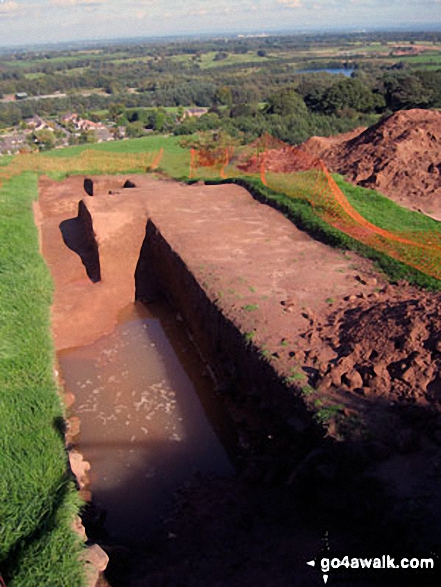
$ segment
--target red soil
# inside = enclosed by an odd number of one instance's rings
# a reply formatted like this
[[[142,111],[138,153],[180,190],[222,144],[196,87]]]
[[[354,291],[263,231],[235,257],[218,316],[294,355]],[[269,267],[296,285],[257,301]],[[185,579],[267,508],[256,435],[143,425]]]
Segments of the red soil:
[[[441,299],[439,294],[424,293],[405,284],[386,287],[369,262],[352,254],[343,254],[311,239],[276,211],[255,201],[246,190],[237,186],[185,186],[144,176],[133,176],[136,188],[122,190],[125,177],[103,177],[94,182],[94,197],[84,196],[81,177],[72,177],[61,183],[42,178],[40,185],[40,216],[43,250],[56,284],[53,312],[53,325],[57,349],[89,343],[114,328],[119,310],[134,300],[134,272],[144,235],[147,218],[151,218],[214,305],[244,334],[254,333],[251,343],[266,357],[278,378],[288,378],[286,398],[301,394],[311,411],[321,413],[329,436],[338,440],[349,439],[361,442],[360,453],[369,464],[371,477],[385,479],[404,500],[411,499],[425,507],[424,516],[439,529],[441,506],[441,419],[438,414],[441,400],[441,320],[437,312]],[[133,582],[119,584],[150,585],[177,584],[180,576],[195,572],[195,586],[209,584],[213,572],[219,576],[218,585],[247,585],[244,574],[230,580],[225,574],[225,562],[233,568],[236,562],[257,585],[268,585],[274,576],[278,585],[306,584],[304,557],[314,547],[309,534],[303,547],[299,536],[287,537],[284,548],[301,553],[303,566],[296,584],[279,566],[278,548],[261,546],[284,534],[279,518],[270,528],[253,509],[243,518],[248,499],[277,502],[278,496],[266,489],[242,495],[240,486],[200,488],[180,502],[181,511],[171,515],[169,532],[159,541],[157,558]],[[291,471],[291,487],[303,486],[309,478],[316,502],[336,505],[345,511],[347,496],[363,501],[361,486],[367,482],[360,472],[358,490],[345,487],[347,471],[322,462],[317,450]],[[92,219],[100,254],[102,281],[94,284],[88,279],[79,257],[64,245],[58,224],[77,215],[78,202],[83,196]],[[271,459],[250,462],[243,479],[270,485],[278,474],[281,460],[286,467],[284,453],[278,454],[277,428],[266,444],[274,446]],[[259,418],[265,420],[265,408],[252,396],[247,405],[237,406],[235,418],[244,443],[262,430]],[[268,566],[254,577],[250,567],[262,559]],[[206,567],[200,568],[201,549],[208,550]],[[174,568],[167,568],[170,548],[176,555]],[[239,530],[224,520],[237,515]],[[211,532],[217,536],[215,552],[210,550]],[[428,524],[425,537],[431,542],[433,529]],[[219,507],[218,493],[230,495]],[[280,509],[281,520],[287,509]]]
[[[345,135],[330,138],[312,137],[301,146],[302,150],[323,159],[325,163],[331,171],[341,173],[351,182],[367,188],[376,189],[400,204],[415,210],[419,210],[441,220],[441,151],[440,147],[441,135],[441,113],[436,111],[414,109],[397,112],[353,137]]]

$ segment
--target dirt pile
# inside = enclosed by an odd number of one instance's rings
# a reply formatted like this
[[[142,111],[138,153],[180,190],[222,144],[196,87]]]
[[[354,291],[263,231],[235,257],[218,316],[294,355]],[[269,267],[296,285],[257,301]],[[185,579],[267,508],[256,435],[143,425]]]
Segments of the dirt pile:
[[[364,394],[387,395],[397,400],[406,401],[410,400],[427,405],[441,401],[441,389],[436,389],[437,374],[441,367],[441,317],[438,310],[441,299],[439,295],[417,293],[413,296],[408,292],[404,294],[388,286],[374,303],[369,300],[357,300],[357,304],[344,311],[337,312],[331,316],[330,321],[323,331],[339,356],[332,370],[331,384],[336,382],[336,371],[346,370],[346,384],[350,389],[354,388],[355,377],[350,378],[347,371],[358,372],[359,387]],[[341,379],[345,379],[345,374],[341,373]]]
[[[285,147],[274,149],[270,149],[263,153],[255,154],[248,156],[243,156],[237,163],[237,167],[241,170],[247,173],[260,173],[262,164],[266,172],[281,173],[290,173],[320,168],[320,163],[317,157],[303,152],[296,147],[284,146]]]
[[[441,218],[441,201],[439,197],[441,190],[441,112],[419,109],[397,112],[354,136],[342,135],[330,138],[312,137],[300,147],[310,154],[321,158],[332,172],[341,173],[350,181],[366,188],[376,189],[401,204],[412,209],[420,210],[437,218]]]
[[[308,152],[310,154],[322,159],[326,156],[331,148],[336,148],[360,135],[362,133],[368,129],[365,127],[359,127],[351,131],[334,136],[327,137],[313,136],[300,146],[301,150]]]
[[[341,398],[345,417],[350,416],[353,409],[374,438],[383,443],[388,452],[410,452],[419,447],[421,434],[435,444],[441,444],[441,420],[439,416],[441,397],[441,318],[438,311],[441,300],[441,294],[425,293],[407,286],[401,289],[388,286],[366,298],[349,296],[344,305],[329,315],[325,321],[315,324],[303,335],[310,340],[311,348],[305,360],[306,370],[314,374],[314,386],[321,392]],[[324,361],[323,348],[328,348],[329,361]]]

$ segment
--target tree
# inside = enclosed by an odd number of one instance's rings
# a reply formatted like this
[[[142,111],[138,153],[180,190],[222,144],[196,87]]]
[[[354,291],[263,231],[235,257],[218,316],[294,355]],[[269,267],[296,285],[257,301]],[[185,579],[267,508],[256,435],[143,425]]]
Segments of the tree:
[[[230,113],[230,118],[247,117],[251,117],[256,114],[258,108],[254,105],[248,104],[237,104],[231,108]]]
[[[217,105],[225,105],[231,108],[233,101],[233,96],[232,91],[230,87],[225,85],[217,88],[214,97],[214,103]]]
[[[269,96],[267,105],[264,110],[268,114],[275,114],[284,117],[284,116],[299,115],[307,115],[308,111],[305,103],[302,97],[293,90],[288,89],[276,94]]]
[[[33,132],[31,136],[34,143],[38,146],[39,150],[45,151],[51,149],[55,146],[56,141],[53,131],[46,129],[41,130]]]
[[[421,79],[415,75],[409,74],[403,75],[389,76],[383,79],[384,94],[387,106],[393,111],[403,109],[426,107],[430,104],[434,97],[434,91],[429,87],[424,86]]]
[[[138,120],[132,123],[126,125],[126,133],[127,137],[131,138],[135,138],[142,137],[145,133],[144,125],[143,122]]]
[[[441,69],[435,71],[427,70],[417,71],[416,74],[420,80],[424,88],[432,92],[432,96],[430,106],[437,108],[441,108]]]
[[[164,130],[164,128],[166,121],[166,112],[160,109],[157,109],[154,115],[153,124],[153,130],[160,132]]]
[[[91,144],[96,142],[96,138],[95,134],[93,130],[82,130],[80,134],[79,139],[79,143],[82,144]]]
[[[114,121],[116,121],[119,117],[125,113],[125,107],[123,103],[117,102],[119,103],[114,103],[109,106],[109,118]]]
[[[218,61],[225,60],[227,57],[228,59],[228,53],[224,51],[220,51],[216,53],[213,59],[214,61]]]
[[[362,113],[366,113],[381,109],[384,105],[384,99],[379,95],[374,94],[372,90],[359,79],[348,78],[334,84],[324,93],[320,108],[321,111],[327,114],[334,114],[349,109]]]

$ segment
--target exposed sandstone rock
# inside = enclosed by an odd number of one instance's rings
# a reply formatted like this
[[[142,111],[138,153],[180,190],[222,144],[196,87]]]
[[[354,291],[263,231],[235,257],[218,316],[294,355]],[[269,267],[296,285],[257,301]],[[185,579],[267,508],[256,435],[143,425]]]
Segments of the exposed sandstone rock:
[[[97,544],[93,544],[86,549],[84,556],[84,560],[92,565],[100,572],[104,571],[108,564],[109,558],[105,551]]]
[[[63,394],[63,398],[66,408],[69,408],[74,404],[75,400],[75,396],[72,392],[66,391]]]
[[[84,542],[87,540],[87,537],[85,529],[79,516],[76,516],[72,524],[72,526],[73,530],[77,533]]]
[[[84,488],[88,484],[88,480],[87,473],[90,469],[90,463],[84,460],[83,455],[75,450],[69,451],[69,461],[71,469],[73,474],[76,478],[80,488]]]
[[[348,387],[351,391],[352,390],[359,388],[363,386],[363,380],[360,374],[357,370],[354,369],[346,373],[344,373],[342,380]]]
[[[71,416],[67,421],[67,436],[70,440],[74,438],[79,434],[80,430],[80,423],[81,425],[80,419],[76,416]]]

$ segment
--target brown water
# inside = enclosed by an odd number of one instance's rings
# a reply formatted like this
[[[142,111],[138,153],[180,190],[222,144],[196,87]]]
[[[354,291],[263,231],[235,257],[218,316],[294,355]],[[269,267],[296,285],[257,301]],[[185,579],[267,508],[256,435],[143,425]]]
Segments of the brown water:
[[[184,328],[166,306],[155,305],[152,313],[140,304],[134,304],[121,313],[120,322],[113,332],[87,347],[70,349],[59,353],[60,369],[66,388],[77,396],[71,412],[81,419],[81,432],[76,445],[91,464],[90,485],[94,503],[106,510],[106,528],[111,538],[126,543],[143,539],[166,512],[174,491],[184,484],[189,484],[197,474],[233,475],[235,471],[219,438],[227,445],[232,443],[225,422],[225,415],[213,392],[213,385],[205,367],[187,336]]]

